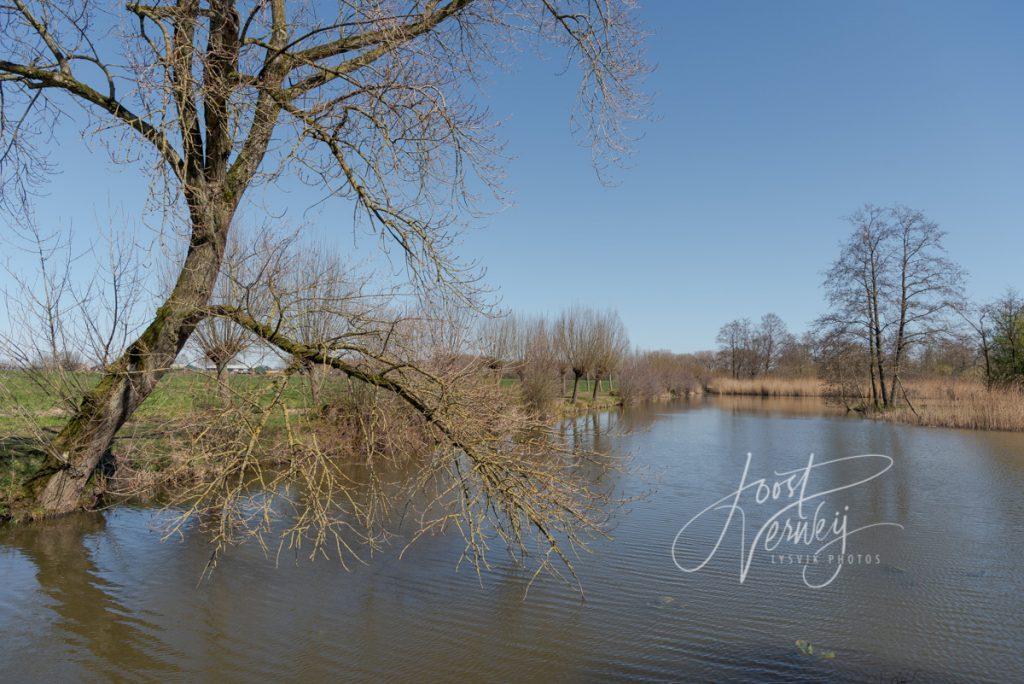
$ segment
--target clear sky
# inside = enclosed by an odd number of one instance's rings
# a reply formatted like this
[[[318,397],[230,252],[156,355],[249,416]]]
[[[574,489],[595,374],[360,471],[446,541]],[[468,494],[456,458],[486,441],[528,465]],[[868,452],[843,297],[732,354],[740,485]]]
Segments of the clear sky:
[[[506,182],[515,205],[483,221],[463,239],[462,254],[481,260],[508,307],[530,312],[554,312],[572,301],[618,308],[637,346],[688,351],[712,347],[718,326],[732,318],[774,311],[799,332],[822,310],[819,282],[847,229],[841,218],[863,203],[903,203],[922,210],[948,230],[948,251],[970,272],[969,294],[986,300],[1011,285],[1024,287],[1024,2],[866,1],[852,3],[647,0],[641,20],[652,33],[647,54],[657,68],[648,83],[655,96],[652,120],[616,187],[601,186],[589,165],[589,152],[569,137],[567,116],[575,85],[558,60],[543,61],[525,53],[508,74],[495,75],[485,102],[505,122],[499,130],[513,156]],[[131,211],[145,187],[131,172],[115,172],[71,141],[55,154],[65,173],[54,183],[69,200],[47,203],[41,213],[48,222],[74,226],[85,235],[115,207]],[[340,240],[352,240],[335,222],[329,234]]]

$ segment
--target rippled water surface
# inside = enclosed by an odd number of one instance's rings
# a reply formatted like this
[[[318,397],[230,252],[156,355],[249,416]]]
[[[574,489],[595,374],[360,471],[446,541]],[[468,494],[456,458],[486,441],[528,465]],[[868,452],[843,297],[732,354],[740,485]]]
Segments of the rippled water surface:
[[[421,540],[401,561],[387,553],[348,573],[331,562],[268,562],[254,546],[233,549],[210,580],[198,582],[210,551],[196,534],[162,544],[150,511],[128,507],[40,526],[0,530],[0,678],[11,681],[121,678],[134,680],[375,679],[384,676],[400,680],[581,681],[635,678],[666,680],[1024,681],[1024,435],[915,428],[846,418],[808,401],[725,401],[640,409],[579,419],[606,447],[631,455],[641,474],[619,476],[615,489],[627,495],[654,488],[619,519],[612,540],[598,544],[578,564],[587,599],[553,580],[539,582],[522,598],[529,576],[501,562],[481,578],[455,567],[462,544],[452,536]],[[799,566],[776,563],[764,551],[756,555],[741,585],[739,526],[730,527],[713,559],[697,573],[682,573],[669,552],[679,529],[698,512],[736,488],[749,452],[752,478],[801,467],[813,451],[819,460],[870,453],[892,456],[891,471],[828,499],[826,514],[845,508],[851,526],[882,520],[903,525],[873,528],[849,537],[850,550],[873,560],[845,565],[831,585],[808,589]],[[706,555],[723,527],[721,513],[692,526],[678,552],[683,564]],[[815,486],[855,481],[861,464],[851,462],[822,473]],[[747,506],[748,536],[770,509]],[[809,656],[795,645],[801,639],[818,649]]]

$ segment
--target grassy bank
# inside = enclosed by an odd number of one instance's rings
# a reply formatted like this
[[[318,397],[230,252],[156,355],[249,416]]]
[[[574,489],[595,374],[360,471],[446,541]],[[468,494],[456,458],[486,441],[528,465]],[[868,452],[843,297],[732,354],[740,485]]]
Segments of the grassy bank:
[[[555,417],[561,418],[577,416],[595,411],[604,411],[613,409],[621,406],[621,399],[614,395],[599,395],[593,400],[590,395],[578,398],[575,404],[568,398],[564,398],[557,404],[553,413]]]
[[[204,373],[182,370],[167,373],[155,390],[138,409],[131,419],[132,424],[161,424],[175,417],[207,409],[217,404],[219,389],[214,378]],[[27,373],[16,371],[0,371],[0,437],[23,426],[28,417],[41,429],[57,429],[65,422],[67,413],[59,398],[31,380]],[[237,395],[248,395],[268,387],[275,381],[287,382],[282,399],[291,408],[305,408],[310,401],[305,380],[299,376],[286,377],[278,375],[246,375],[238,374],[227,377],[231,392]],[[72,381],[83,391],[90,389],[100,378],[100,373],[77,373]]]
[[[216,380],[207,374],[183,370],[170,372],[119,432],[112,451],[136,480],[141,481],[177,466],[175,439],[217,418],[222,403]],[[0,371],[0,519],[8,514],[11,502],[19,495],[23,483],[35,470],[42,459],[40,447],[56,434],[69,418],[69,411],[56,394],[41,386],[26,373],[15,371]],[[270,402],[274,383],[282,383],[281,402],[289,412],[301,415],[311,408],[307,384],[303,378],[266,375],[234,375],[229,378],[230,391],[240,402]],[[86,391],[99,380],[99,373],[78,373],[66,378],[67,384]],[[284,429],[283,412],[274,413],[266,426],[268,435]],[[343,388],[325,387],[324,396],[336,398]]]
[[[178,423],[183,417],[215,408],[219,405],[219,389],[215,379],[208,374],[184,370],[169,372],[128,423],[128,427],[158,430]],[[15,371],[0,371],[0,441],[23,434],[29,427],[46,432],[57,431],[67,419],[68,413],[58,398],[32,381],[26,373]],[[292,412],[312,409],[313,403],[305,378],[301,376],[261,375],[227,375],[231,393],[240,396],[251,396],[269,388],[272,383],[284,383],[282,401]],[[613,408],[621,404],[613,383],[606,380],[602,381],[596,397],[592,397],[593,381],[580,380],[576,403],[572,402],[568,394],[554,399],[551,411],[557,417]],[[346,392],[344,381],[337,376],[330,376],[325,381],[320,397],[320,403],[326,404],[342,399]],[[99,380],[98,373],[80,373],[74,380],[85,391]],[[511,378],[503,378],[500,386],[509,393],[519,392],[519,382]]]
[[[171,477],[189,477],[182,455],[191,451],[183,446],[194,435],[217,422],[254,419],[261,405],[266,407],[279,389],[278,409],[269,414],[263,433],[267,440],[285,441],[287,430],[314,429],[320,415],[336,423],[338,412],[357,410],[362,399],[344,377],[335,375],[326,376],[314,402],[306,376],[230,374],[227,378],[233,401],[225,402],[215,378],[205,373],[183,370],[169,372],[117,436],[113,448],[121,487],[142,493]],[[42,459],[40,447],[59,431],[69,417],[68,409],[53,392],[49,392],[21,371],[0,371],[0,519],[8,514],[27,477],[31,475]],[[615,408],[621,404],[612,384],[603,380],[595,398],[592,383],[583,381],[576,402],[555,391],[545,415],[554,420]],[[67,380],[84,392],[99,380],[99,373],[80,373]],[[499,385],[515,401],[519,401],[519,381],[505,378]]]
[[[905,381],[906,397],[899,395],[896,407],[882,411],[866,410],[865,414],[872,418],[926,426],[989,430],[1024,431],[1024,394],[1015,389],[987,388],[980,382],[965,380],[934,378]],[[705,387],[705,392],[712,395],[731,396],[793,397],[829,397],[829,387],[816,378],[768,378],[744,379],[718,378],[710,380]],[[861,398],[865,400],[868,394],[866,387]]]

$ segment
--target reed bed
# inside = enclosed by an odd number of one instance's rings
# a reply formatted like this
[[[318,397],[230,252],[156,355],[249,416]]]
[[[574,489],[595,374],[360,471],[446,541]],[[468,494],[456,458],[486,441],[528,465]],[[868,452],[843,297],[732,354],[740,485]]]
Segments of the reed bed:
[[[867,415],[880,419],[926,426],[989,430],[1024,431],[1024,392],[1019,388],[999,388],[987,389],[982,382],[968,379],[921,378],[904,381],[905,395],[898,388],[896,407],[883,411],[868,411]],[[709,394],[729,396],[797,397],[830,397],[829,385],[815,378],[784,378],[766,377],[746,379],[715,378],[706,383],[705,390]],[[862,391],[861,399],[869,397],[866,386]]]
[[[713,378],[705,386],[705,393],[720,395],[731,395],[777,397],[820,397],[827,396],[828,386],[817,378],[808,377],[798,378],[765,377],[740,379],[726,378]]]
[[[1015,388],[1000,388],[986,389],[982,383],[963,381],[919,380],[907,383],[907,394],[910,400],[910,406],[903,400],[894,408],[879,415],[884,419],[928,426],[988,430],[1024,431],[1024,393]]]

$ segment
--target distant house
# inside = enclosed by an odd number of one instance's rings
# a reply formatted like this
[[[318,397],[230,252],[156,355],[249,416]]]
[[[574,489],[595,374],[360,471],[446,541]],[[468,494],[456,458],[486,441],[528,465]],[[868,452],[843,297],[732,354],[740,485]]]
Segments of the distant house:
[[[217,371],[214,365],[204,361],[189,363],[186,368],[191,371],[211,373]],[[248,374],[253,371],[249,366],[239,363],[230,363],[224,368],[228,373],[241,374]]]

